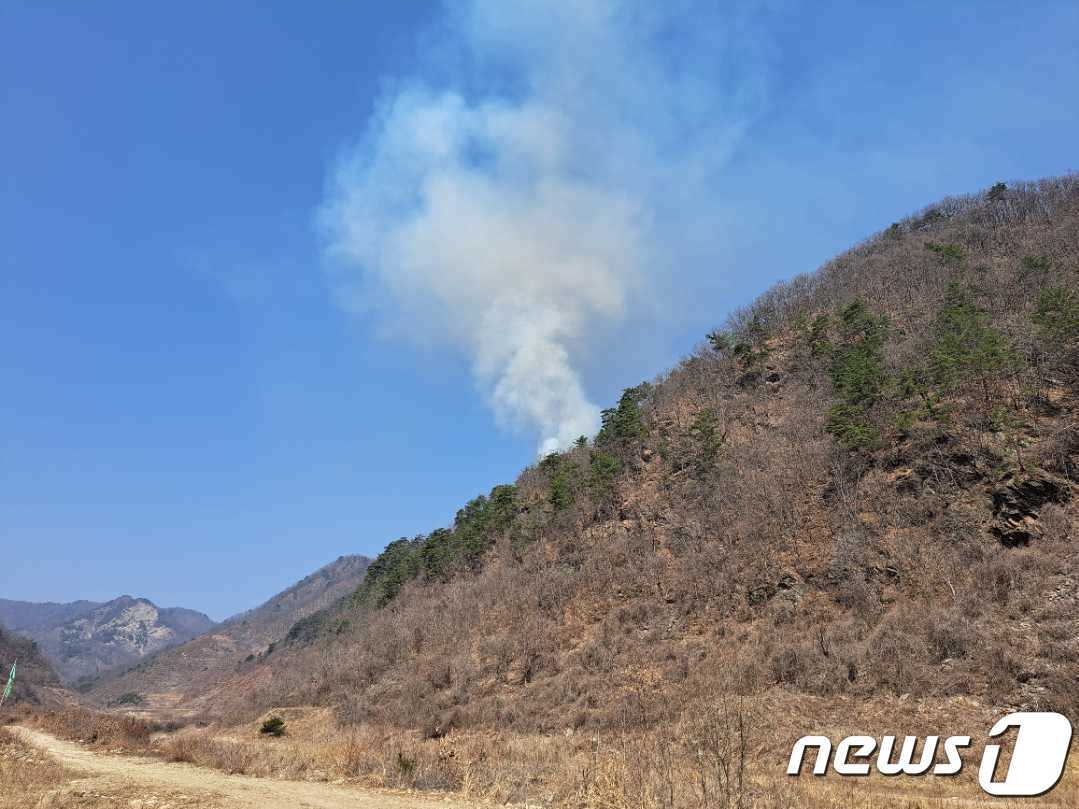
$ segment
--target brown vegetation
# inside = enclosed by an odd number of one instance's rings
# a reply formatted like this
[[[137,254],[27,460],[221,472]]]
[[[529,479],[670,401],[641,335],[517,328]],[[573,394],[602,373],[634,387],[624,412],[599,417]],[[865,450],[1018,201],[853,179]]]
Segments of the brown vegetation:
[[[1066,178],[1011,188],[996,201],[980,195],[946,201],[887,230],[820,269],[766,293],[703,348],[654,384],[629,390],[594,445],[582,445],[525,471],[512,489],[512,510],[477,542],[468,507],[452,533],[399,544],[372,567],[382,575],[310,634],[277,651],[223,694],[239,718],[278,704],[332,705],[343,725],[369,723],[427,730],[433,739],[455,728],[510,728],[523,732],[596,731],[679,721],[674,688],[700,695],[756,693],[777,686],[807,695],[971,697],[989,705],[1078,711],[1074,681],[1079,653],[1073,623],[1079,592],[1075,558],[1076,339],[1048,339],[1037,318],[1046,295],[1079,285],[1079,180]],[[430,567],[431,549],[460,549],[456,568]]]
[[[10,632],[0,626],[0,689],[6,681],[12,664],[18,660],[18,675],[15,682],[12,695],[7,704],[12,706],[19,702],[31,704],[57,704],[61,699],[59,678],[53,669],[41,654],[36,644],[32,641]],[[4,712],[10,709],[5,706]]]
[[[808,725],[837,738],[872,726],[884,732],[924,734],[943,728],[985,730],[992,713],[962,698],[933,704],[885,698],[868,705],[846,699],[810,699],[775,690],[751,698],[727,697],[684,713],[680,721],[650,729],[628,727],[595,734],[525,734],[494,730],[466,730],[432,740],[417,732],[369,726],[338,728],[326,709],[296,708],[279,711],[293,731],[281,739],[261,737],[258,721],[231,728],[181,728],[147,737],[139,731],[131,735],[107,719],[77,713],[49,718],[37,726],[71,737],[95,728],[100,751],[137,753],[210,768],[230,774],[299,781],[343,783],[399,791],[453,791],[479,804],[545,806],[584,809],[717,809],[784,809],[798,807],[889,809],[977,805],[983,799],[970,765],[958,778],[892,779],[790,778],[782,774],[789,751],[787,740]],[[1079,797],[1079,773],[1074,766],[1046,799],[997,806],[1071,807]],[[27,771],[17,777],[40,779],[42,790],[56,784],[56,767],[27,750],[29,764],[45,766],[40,775]]]
[[[788,779],[778,775],[794,740],[805,733],[981,733],[1006,709],[1056,710],[1079,718],[1079,654],[1075,484],[1079,476],[1079,178],[1071,177],[944,201],[882,232],[818,270],[765,293],[679,366],[655,382],[627,390],[596,439],[544,460],[462,510],[452,528],[390,545],[355,595],[298,626],[284,643],[190,702],[214,710],[242,732],[183,731],[166,742],[170,757],[243,772],[366,779],[384,785],[456,790],[497,800],[584,807],[827,806],[942,805],[947,797],[979,796],[970,779],[910,781]],[[284,717],[290,732],[281,739],[258,738],[257,721],[272,712]],[[1061,806],[1076,798],[1074,773],[1049,798]],[[315,710],[319,729],[304,730],[302,717]]]
[[[23,720],[44,731],[58,737],[105,749],[118,749],[130,752],[146,751],[149,747],[151,736],[155,728],[145,721],[120,713],[103,713],[79,707],[69,707],[64,709],[32,712]]]

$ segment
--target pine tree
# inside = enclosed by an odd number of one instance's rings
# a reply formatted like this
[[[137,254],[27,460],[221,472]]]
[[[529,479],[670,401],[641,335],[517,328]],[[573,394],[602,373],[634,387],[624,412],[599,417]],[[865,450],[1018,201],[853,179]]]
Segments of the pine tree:
[[[1043,338],[1056,343],[1067,343],[1079,339],[1079,295],[1074,290],[1062,287],[1053,287],[1045,290],[1040,294],[1034,312],[1031,317]]]
[[[989,382],[993,378],[1018,366],[1018,358],[1008,345],[1004,336],[989,324],[986,313],[977,306],[968,292],[958,282],[952,282],[946,291],[944,305],[937,317],[935,345],[930,354],[930,365],[935,382],[946,390],[956,390],[971,381],[979,381],[986,403],[990,401]]]
[[[840,312],[841,343],[833,348],[831,374],[834,387],[840,402],[828,410],[827,429],[849,448],[867,448],[879,442],[879,432],[870,418],[870,411],[882,398],[888,382],[888,375],[884,362],[883,349],[887,333],[887,319],[872,313],[863,300],[855,299]]]
[[[625,389],[616,407],[603,410],[601,414],[602,426],[595,442],[597,446],[608,446],[623,441],[643,437],[646,431],[640,413],[639,405],[649,394],[651,387],[647,382],[634,387]]]

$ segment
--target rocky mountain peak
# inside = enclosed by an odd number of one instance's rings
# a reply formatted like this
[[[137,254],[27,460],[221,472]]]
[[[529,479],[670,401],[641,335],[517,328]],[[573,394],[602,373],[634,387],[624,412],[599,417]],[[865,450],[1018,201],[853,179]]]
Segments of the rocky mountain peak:
[[[37,642],[43,653],[67,683],[88,682],[107,669],[136,662],[147,655],[183,643],[211,628],[215,623],[203,613],[180,608],[160,608],[148,599],[125,594],[106,603],[80,602],[78,609],[73,605],[37,605],[27,602],[3,602],[0,606],[0,621],[8,614],[16,618],[10,625],[11,629]]]

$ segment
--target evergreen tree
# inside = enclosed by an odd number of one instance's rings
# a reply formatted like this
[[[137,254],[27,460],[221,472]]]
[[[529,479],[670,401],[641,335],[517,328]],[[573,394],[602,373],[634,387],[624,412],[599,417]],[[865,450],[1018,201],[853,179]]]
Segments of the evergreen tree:
[[[867,448],[879,442],[879,432],[870,418],[871,409],[882,399],[888,380],[888,375],[884,364],[883,349],[887,333],[887,322],[884,316],[875,316],[861,299],[855,299],[840,312],[841,343],[832,350],[831,375],[835,391],[840,401],[828,411],[827,429],[849,448]]]
[[[992,378],[1017,366],[1018,360],[1003,335],[989,324],[986,313],[977,307],[969,293],[959,283],[953,282],[946,291],[944,304],[937,318],[935,344],[930,356],[930,365],[935,382],[946,390],[954,390],[971,381],[977,380],[981,385],[986,403],[990,400],[989,383]]]
[[[1034,312],[1031,317],[1043,338],[1058,344],[1071,342],[1079,339],[1079,294],[1072,289],[1061,287],[1045,289],[1039,296]]]
[[[589,489],[593,497],[599,500],[607,499],[613,491],[616,479],[621,467],[619,460],[611,454],[601,451],[597,451],[592,456],[588,481]]]
[[[596,440],[596,446],[607,446],[628,440],[644,437],[645,429],[640,412],[640,403],[650,394],[651,386],[647,382],[624,390],[617,406],[603,410],[601,414],[602,426]]]

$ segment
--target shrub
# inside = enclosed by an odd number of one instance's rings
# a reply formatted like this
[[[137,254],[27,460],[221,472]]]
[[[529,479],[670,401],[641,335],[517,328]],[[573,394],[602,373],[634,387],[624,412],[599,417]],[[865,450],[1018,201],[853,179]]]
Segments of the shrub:
[[[262,722],[260,729],[260,734],[267,735],[274,737],[280,737],[284,735],[286,731],[285,726],[285,722],[283,718],[277,715],[272,715]]]
[[[944,264],[953,265],[960,264],[965,258],[966,254],[964,250],[960,245],[952,244],[940,244],[928,241],[924,243],[925,248],[938,255]]]
[[[709,408],[701,411],[694,420],[690,430],[699,443],[697,458],[697,466],[699,471],[707,471],[714,467],[718,459],[720,450],[726,440],[726,433],[720,431],[720,421],[714,410]]]
[[[198,739],[190,734],[181,734],[169,739],[163,747],[165,757],[167,761],[175,763],[197,763],[199,759],[199,752],[202,740]]]
[[[130,715],[98,713],[81,708],[68,708],[37,715],[36,720],[39,725],[49,732],[64,738],[127,749],[144,749],[150,744],[151,726],[147,723]]]
[[[1046,273],[1049,269],[1051,263],[1047,256],[1035,256],[1027,255],[1022,258],[1021,263],[1023,276]]]
[[[1031,318],[1037,327],[1041,336],[1047,340],[1057,342],[1070,342],[1079,338],[1079,295],[1072,289],[1061,287],[1054,287],[1041,291]]]
[[[932,661],[937,664],[946,660],[965,657],[974,643],[976,635],[968,616],[957,614],[934,615],[929,622],[927,639]]]
[[[727,333],[720,331],[713,331],[706,335],[712,350],[718,353],[727,353],[731,348],[731,340]]]
[[[829,339],[829,331],[831,324],[831,317],[823,313],[816,316],[809,326],[807,339],[811,352],[814,356],[828,356],[832,350],[832,345]]]
[[[740,339],[731,347],[731,354],[738,363],[741,370],[747,375],[747,379],[756,380],[759,376],[759,372],[770,352],[767,342],[768,336],[768,330],[759,315],[754,315],[750,322],[745,326],[740,335]]]
[[[887,379],[883,358],[883,348],[887,332],[887,320],[882,316],[874,316],[863,301],[855,300],[841,311],[841,326],[843,342],[835,351],[831,373],[834,386],[841,399],[849,405],[865,408],[870,407],[880,399]]]

